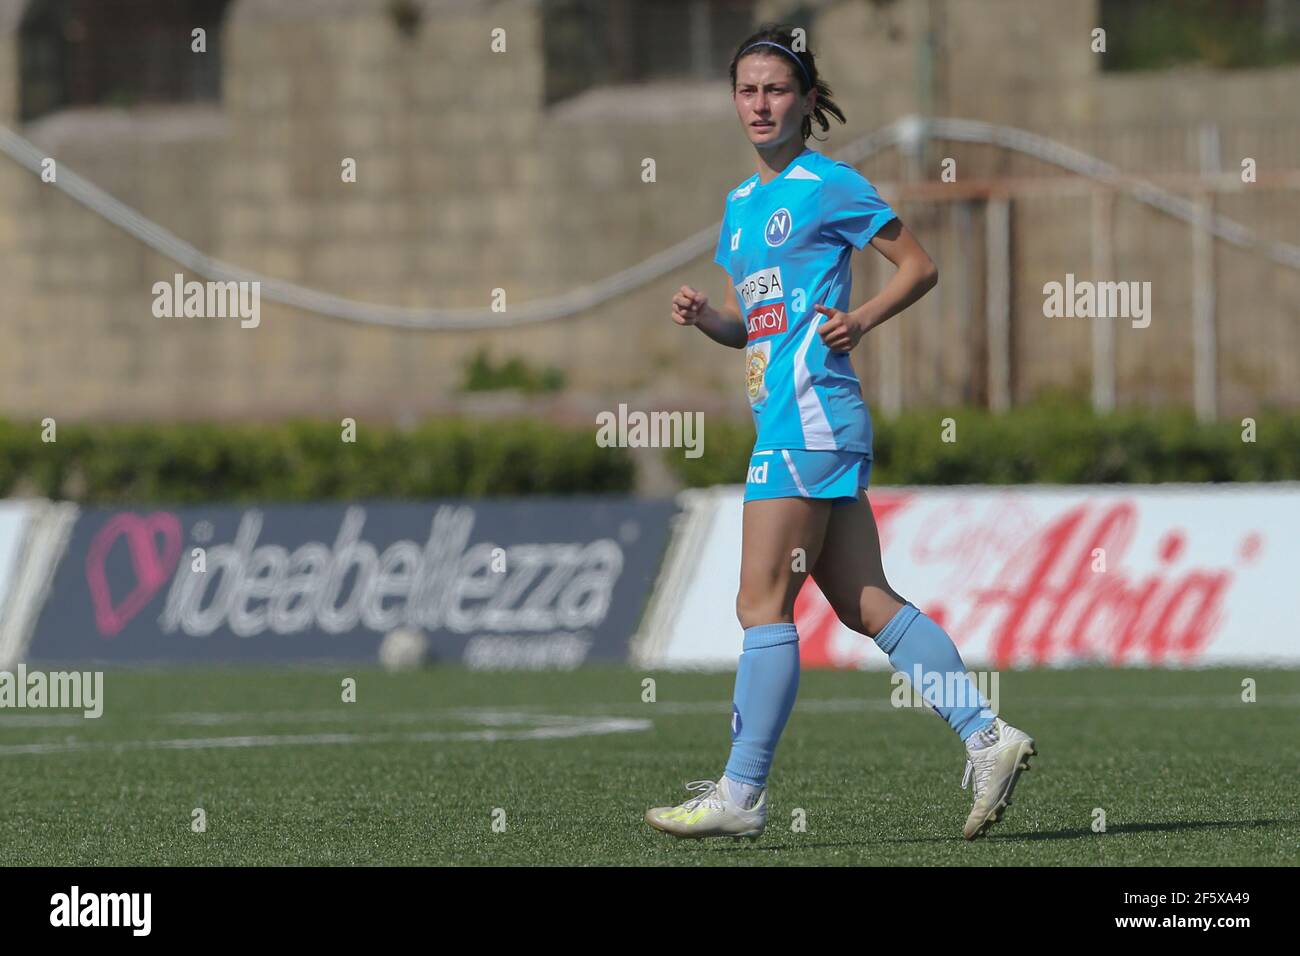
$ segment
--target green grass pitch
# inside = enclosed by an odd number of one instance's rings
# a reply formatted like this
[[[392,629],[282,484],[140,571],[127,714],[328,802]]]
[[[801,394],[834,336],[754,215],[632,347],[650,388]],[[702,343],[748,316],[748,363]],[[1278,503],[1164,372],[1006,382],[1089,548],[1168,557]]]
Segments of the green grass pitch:
[[[0,817],[0,864],[7,865],[1084,865],[1295,865],[1300,857],[1300,672],[1241,668],[1188,671],[1088,670],[1002,673],[999,687],[1002,714],[1037,738],[1039,755],[1018,785],[1009,814],[986,839],[967,844],[960,835],[971,797],[959,787],[965,760],[959,742],[932,713],[891,707],[888,674],[807,671],[771,777],[769,828],[759,841],[679,841],[651,830],[641,817],[648,806],[681,802],[684,781],[719,776],[727,753],[732,675],[659,673],[597,667],[566,673],[476,673],[445,667],[394,675],[367,669],[240,669],[107,672],[103,718],[91,721],[69,711],[0,711],[0,760],[5,808]],[[356,703],[343,703],[341,681],[356,678]],[[1258,701],[1242,702],[1242,680],[1256,681]],[[656,679],[654,703],[641,700],[646,676]],[[1096,809],[1105,811],[1106,832],[1093,832]],[[203,809],[205,832],[193,831],[193,811]]]

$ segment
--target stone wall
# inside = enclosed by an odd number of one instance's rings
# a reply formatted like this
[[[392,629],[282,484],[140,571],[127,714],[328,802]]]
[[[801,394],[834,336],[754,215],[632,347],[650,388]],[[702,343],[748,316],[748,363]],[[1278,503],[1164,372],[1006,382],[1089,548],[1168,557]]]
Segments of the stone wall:
[[[51,156],[205,253],[269,276],[370,303],[456,308],[485,307],[498,287],[512,306],[595,282],[719,220],[725,193],[754,169],[724,81],[591,91],[547,110],[542,104],[541,5],[533,0],[491,3],[425,0],[420,30],[406,37],[394,25],[386,0],[235,0],[224,26],[224,96],[220,105],[61,112],[18,130]],[[151,286],[180,268],[0,156],[0,414],[13,417],[273,419],[300,415],[395,420],[474,406],[457,388],[467,358],[481,348],[566,372],[569,397],[522,407],[578,416],[617,404],[687,406],[745,417],[741,357],[669,322],[668,301],[679,284],[696,284],[716,300],[728,291],[710,256],[587,314],[543,325],[481,332],[432,333],[353,324],[264,302],[258,329],[221,319],[155,319]],[[936,111],[1052,132],[1133,168],[1190,169],[1147,125],[1183,129],[1211,118],[1225,124],[1225,156],[1254,148],[1262,167],[1295,166],[1294,140],[1276,122],[1300,93],[1300,70],[1275,70],[1220,76],[1104,76],[1087,47],[1093,4],[1064,0],[1046,17],[1041,0],[937,3],[943,55],[931,81],[918,72],[916,46],[928,6],[847,1],[822,5],[809,38],[850,122],[817,147],[829,152],[931,100]],[[906,403],[984,399],[982,207],[911,203],[901,211],[942,265],[941,290],[902,318]],[[1088,330],[1041,319],[1042,282],[1089,270],[1088,200],[1075,198],[1018,202],[1014,218],[1016,397],[1063,385],[1088,393]],[[1160,291],[1157,328],[1120,334],[1120,393],[1125,402],[1180,404],[1190,401],[1190,236],[1186,228],[1131,203],[1120,204],[1115,247],[1123,278],[1150,279]],[[1299,402],[1296,275],[1224,248],[1219,267],[1225,405]],[[1221,211],[1295,243],[1296,193],[1244,193],[1227,198]],[[1050,174],[1042,165],[981,146],[932,150],[927,164],[952,154],[965,175]],[[0,119],[14,127],[19,0],[0,0]],[[868,340],[857,361],[869,400],[876,398],[878,360]],[[892,154],[864,166],[865,174],[886,185],[905,174]],[[868,252],[859,271],[858,302],[880,275]],[[341,182],[342,159],[357,160],[358,182]],[[491,30],[506,30],[507,52],[490,52]],[[640,178],[646,157],[656,161],[656,182]],[[967,269],[961,295],[951,282]]]

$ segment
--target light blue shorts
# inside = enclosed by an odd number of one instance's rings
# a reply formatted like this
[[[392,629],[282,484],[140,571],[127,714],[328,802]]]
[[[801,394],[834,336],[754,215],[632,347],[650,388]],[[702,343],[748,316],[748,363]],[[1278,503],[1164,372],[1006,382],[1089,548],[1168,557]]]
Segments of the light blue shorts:
[[[868,487],[872,463],[871,455],[857,452],[817,450],[773,450],[756,452],[751,456],[743,501],[787,497],[833,499],[836,506],[858,500],[860,490]]]

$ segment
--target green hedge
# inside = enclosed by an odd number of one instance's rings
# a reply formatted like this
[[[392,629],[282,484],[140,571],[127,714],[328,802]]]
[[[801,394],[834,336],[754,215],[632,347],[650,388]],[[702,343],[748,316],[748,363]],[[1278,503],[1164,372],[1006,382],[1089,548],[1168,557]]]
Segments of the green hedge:
[[[1243,442],[1240,421],[1201,426],[1188,413],[1124,413],[1097,417],[1086,406],[1055,404],[1017,409],[1000,417],[974,408],[909,412],[892,421],[874,420],[873,484],[899,485],[1002,484],[1038,483],[1057,484],[1268,481],[1300,479],[1300,415],[1263,414],[1256,416],[1255,442]],[[686,460],[680,451],[666,453],[669,466],[687,486],[743,483],[754,439],[753,426],[705,422],[703,456]],[[955,419],[956,442],[942,441],[942,420]]]
[[[18,494],[77,500],[88,503],[160,502],[180,504],[207,501],[306,501],[328,499],[453,497],[630,492],[635,483],[635,465],[624,449],[597,447],[593,428],[561,428],[530,421],[478,422],[441,419],[407,432],[358,424],[355,443],[343,443],[338,423],[298,422],[264,426],[201,424],[123,425],[58,425],[56,443],[42,443],[40,424],[0,421],[0,496]]]
[[[597,447],[593,428],[564,428],[527,420],[475,421],[435,420],[408,431],[359,425],[356,443],[343,443],[336,423],[299,422],[262,426],[203,424],[127,425],[60,425],[55,443],[42,443],[40,424],[0,421],[0,496],[23,494],[101,504],[136,502],[283,501],[629,493],[635,488],[636,467],[627,449]],[[1187,413],[1126,413],[1098,418],[1084,406],[1051,404],[1018,409],[1002,417],[971,409],[908,413],[894,421],[875,420],[875,484],[1137,483],[1294,480],[1300,478],[1300,415],[1261,414],[1256,419],[1256,442],[1242,442],[1240,422],[1201,426]],[[753,443],[752,425],[706,420],[703,456],[687,460],[679,449],[663,451],[669,466],[686,486],[742,483]],[[955,419],[957,441],[945,444],[940,433],[946,416]]]
[[[1185,64],[1202,64],[1214,68],[1261,68],[1300,61],[1300,31],[1295,30],[1295,21],[1284,16],[1281,31],[1271,31],[1265,3],[1254,0],[1101,0],[1100,25],[1106,30],[1108,47],[1099,62],[1103,70],[1162,70]],[[1282,0],[1289,6],[1296,0]]]

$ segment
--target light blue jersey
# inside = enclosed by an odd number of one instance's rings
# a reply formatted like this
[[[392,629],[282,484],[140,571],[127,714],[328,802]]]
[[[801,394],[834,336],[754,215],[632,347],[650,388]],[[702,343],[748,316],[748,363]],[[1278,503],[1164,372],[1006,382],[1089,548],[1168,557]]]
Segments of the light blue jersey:
[[[897,216],[865,177],[848,165],[806,148],[778,177],[763,185],[756,174],[730,193],[714,260],[730,274],[747,328],[746,385],[758,436],[753,450],[836,450],[871,453],[871,424],[848,354],[830,351],[816,331],[824,317],[812,307],[819,304],[848,311],[851,287],[850,250],[863,248],[880,229]]]

